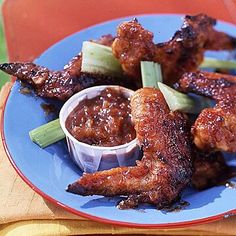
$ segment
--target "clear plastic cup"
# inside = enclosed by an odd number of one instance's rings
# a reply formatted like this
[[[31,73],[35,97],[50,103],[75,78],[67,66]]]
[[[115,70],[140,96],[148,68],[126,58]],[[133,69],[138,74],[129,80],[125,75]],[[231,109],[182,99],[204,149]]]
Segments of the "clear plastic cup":
[[[66,120],[69,115],[79,103],[81,101],[85,99],[89,99],[93,98],[97,96],[106,88],[111,88],[116,89],[123,93],[125,96],[130,97],[134,93],[132,90],[119,86],[96,86],[81,91],[71,97],[63,106],[59,114],[60,124],[66,136],[67,143],[69,152],[72,159],[83,171],[91,173],[92,172],[109,169],[120,166],[131,166],[136,164],[136,160],[140,158],[140,149],[137,144],[137,140],[135,139],[128,143],[119,146],[107,147],[95,146],[80,142],[71,135],[67,129],[65,125]]]

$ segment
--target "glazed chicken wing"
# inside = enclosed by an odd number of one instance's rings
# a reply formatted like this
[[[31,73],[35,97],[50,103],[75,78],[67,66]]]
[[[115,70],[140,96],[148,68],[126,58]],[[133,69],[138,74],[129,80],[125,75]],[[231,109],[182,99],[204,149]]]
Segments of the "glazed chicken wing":
[[[153,41],[153,33],[145,29],[138,23],[137,19],[132,20],[134,21],[126,22],[122,23],[117,29],[117,36],[112,45],[112,50],[114,55],[120,62],[125,73],[135,80],[140,79],[141,74],[140,67],[140,61],[153,61],[155,57],[156,47]]]
[[[194,142],[198,148],[203,150],[214,151],[218,151],[216,150],[231,152],[236,152],[236,104],[228,102],[220,102],[213,108],[204,109],[200,114],[192,128],[192,133],[194,137]]]
[[[27,63],[8,63],[0,64],[0,69],[6,72],[11,75],[16,76],[20,80],[25,83],[29,85],[33,88],[37,95],[41,97],[54,98],[64,101],[71,97],[75,93],[92,86],[103,85],[119,85],[127,87],[134,89],[137,86],[125,77],[119,79],[114,77],[101,75],[102,74],[93,74],[81,73],[80,69],[81,57],[77,55],[63,70],[59,71],[52,71],[45,67],[37,65],[31,62]]]
[[[9,74],[15,76],[20,80],[29,85],[35,90],[36,94],[42,97],[55,98],[62,100],[66,100],[75,93],[85,88],[92,86],[110,84],[115,84],[135,88],[135,85],[124,77],[119,79],[111,77],[99,75],[81,73],[81,54],[73,58],[61,71],[52,71],[45,67],[41,66],[35,64],[30,62],[26,63],[8,63],[0,64],[0,69]],[[98,40],[94,42],[108,46],[110,46],[113,41],[113,37],[110,35],[105,35]]]
[[[137,135],[138,141],[143,151],[143,156],[142,160],[137,162],[137,166],[129,167],[124,167],[114,168],[109,170],[97,172],[92,174],[84,173],[82,177],[76,182],[68,186],[68,191],[74,193],[82,195],[92,195],[94,194],[107,196],[124,195],[128,198],[118,204],[121,209],[136,207],[140,203],[149,203],[159,207],[165,206],[176,200],[181,192],[191,181],[193,156],[192,152],[190,135],[186,119],[182,113],[178,112],[171,112],[168,107],[163,96],[159,90],[150,88],[144,88],[135,92],[131,100],[131,107],[133,120]]]
[[[59,71],[52,71],[47,68],[30,63],[8,63],[0,64],[0,69],[9,74],[14,76],[28,84],[34,89],[39,96],[65,100],[75,93],[85,88],[96,85],[107,84],[113,84],[122,85],[134,89],[141,87],[140,72],[140,61],[155,61],[161,64],[165,84],[171,84],[177,81],[185,71],[195,71],[202,61],[204,51],[208,49],[211,50],[230,50],[236,47],[236,39],[224,33],[215,31],[213,27],[217,21],[203,14],[194,16],[186,16],[182,28],[176,32],[172,39],[168,42],[155,45],[153,41],[153,33],[145,29],[135,20],[121,24],[118,28],[117,33],[117,38],[115,39],[110,35],[106,35],[94,42],[108,46],[112,46],[113,53],[119,60],[126,76],[119,78],[106,77],[98,75],[88,75],[81,73],[81,55],[74,57],[64,69]]]
[[[163,77],[166,84],[172,84],[177,81],[183,73],[187,72],[196,71],[203,59],[205,50],[233,50],[236,46],[236,39],[222,32],[215,31],[213,27],[216,23],[216,20],[203,14],[201,14],[194,16],[185,16],[183,25],[180,30],[178,30],[170,41],[155,45],[153,41],[153,35],[150,31],[146,30],[135,20],[123,23],[117,28],[117,37],[112,45],[113,52],[122,65],[123,69],[127,74],[135,79],[140,78],[140,61],[153,61],[157,62],[161,65]]]
[[[194,142],[199,149],[211,151],[216,151],[218,150],[230,152],[236,152],[236,77],[234,76],[221,74],[217,73],[201,72],[197,72],[195,73],[187,73],[183,75],[179,82],[176,86],[180,90],[184,92],[191,92],[214,99],[216,101],[216,105],[212,108],[208,108],[203,110],[198,117],[195,122],[192,128],[192,133],[194,137]]]
[[[61,100],[65,100],[71,96],[76,92],[84,88],[83,83],[86,80],[80,75],[81,60],[81,56],[75,56],[71,61],[63,70],[59,71],[51,71],[47,68],[43,66],[40,66],[30,62],[24,63],[5,63],[0,65],[0,69],[9,74],[15,76],[20,80],[25,83],[31,86],[35,91],[38,96],[52,98],[57,98]],[[91,85],[93,82],[91,80]]]
[[[197,151],[194,162],[194,172],[192,178],[192,184],[196,189],[201,190],[212,187],[213,186],[218,185],[231,177],[230,174],[231,174],[230,167],[227,165],[221,152],[207,153]]]
[[[226,74],[214,73],[210,72],[196,71],[198,72],[189,73],[185,73],[178,82],[178,83],[175,84],[175,88],[185,93],[190,92],[207,97],[211,98],[217,101],[218,102],[222,101],[233,100],[236,96],[236,76]]]

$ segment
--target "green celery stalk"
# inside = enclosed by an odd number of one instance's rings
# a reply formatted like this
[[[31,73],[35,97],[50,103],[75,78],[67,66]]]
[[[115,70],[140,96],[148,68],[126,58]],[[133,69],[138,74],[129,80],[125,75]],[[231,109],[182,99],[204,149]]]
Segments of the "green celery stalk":
[[[59,121],[59,119],[56,119],[35,129],[31,130],[29,133],[29,135],[32,141],[34,142],[42,148],[44,148],[66,137],[65,136],[65,135],[61,128]]]
[[[176,111],[176,110],[188,113],[195,114],[199,113],[201,110],[205,108],[210,106],[210,101],[209,99],[198,96],[199,97],[191,97],[185,94],[181,93],[170,87],[162,83],[158,82],[158,86],[164,97],[171,111]]]
[[[151,87],[158,88],[158,82],[162,82],[162,77],[161,66],[157,63],[156,63],[149,61],[141,61],[141,71],[143,87]]]
[[[120,64],[118,60],[114,56],[111,49],[112,48],[92,42],[87,41],[83,43],[82,50],[82,61],[81,70],[82,72],[93,73],[97,74],[97,73],[110,76],[116,76],[118,77],[122,75],[122,69]],[[29,132],[31,140],[43,148],[64,138],[65,138],[65,135],[61,128],[59,123],[59,119],[56,119]]]
[[[202,68],[207,68],[224,69],[236,69],[236,61],[230,60],[231,61],[220,60],[213,58],[205,57],[201,65],[199,66]]]
[[[120,64],[118,60],[113,55],[111,47],[106,46],[102,45],[92,42],[85,41],[84,43],[83,41],[82,52],[82,60],[81,71],[83,72],[107,75],[112,76],[121,76],[122,74],[122,69]]]

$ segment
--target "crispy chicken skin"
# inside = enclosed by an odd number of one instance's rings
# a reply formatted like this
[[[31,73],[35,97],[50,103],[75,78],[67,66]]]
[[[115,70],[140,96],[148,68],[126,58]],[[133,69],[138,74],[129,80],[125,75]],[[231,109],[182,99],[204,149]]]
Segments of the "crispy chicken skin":
[[[222,32],[215,31],[213,27],[216,23],[216,20],[203,14],[200,14],[195,16],[185,16],[183,24],[180,30],[178,30],[170,41],[155,45],[153,41],[153,35],[150,31],[146,30],[135,20],[129,22],[125,22],[120,25],[117,30],[117,37],[112,45],[113,52],[122,65],[124,71],[130,76],[136,79],[140,77],[140,61],[144,60],[149,61],[155,61],[161,64],[164,82],[168,84],[172,84],[178,80],[184,72],[196,71],[203,59],[204,50],[233,50],[236,46],[236,39]]]
[[[130,87],[131,88],[135,88],[135,85],[124,77],[119,79],[100,75],[91,75],[85,74],[80,72],[81,66],[81,55],[77,55],[65,66],[63,70],[57,71],[52,71],[45,67],[41,66],[35,64],[30,62],[26,63],[8,63],[0,64],[0,69],[5,72],[11,75],[15,76],[20,80],[29,85],[35,90],[36,94],[42,97],[55,98],[62,100],[66,100],[75,93],[83,89],[91,86],[109,84],[116,84]],[[110,46],[114,39],[111,35],[105,35],[98,40],[94,42],[109,46]]]
[[[203,150],[214,151],[220,150],[221,151],[232,152],[236,152],[236,104],[228,102],[221,102],[217,104],[214,108],[209,108],[205,109],[201,112],[192,128],[192,133],[194,137],[194,142],[197,147]]]
[[[230,169],[227,165],[221,152],[207,153],[197,151],[196,156],[195,154],[196,159],[194,161],[194,172],[192,178],[192,184],[196,189],[201,190],[217,185],[231,177],[230,174],[231,173]]]
[[[199,149],[211,151],[218,151],[216,150],[231,152],[236,152],[236,77],[234,76],[221,74],[217,73],[201,72],[194,73],[187,73],[183,75],[179,82],[175,87],[184,92],[191,92],[214,99],[216,101],[216,105],[212,108],[208,108],[203,110],[198,117],[195,122],[192,128],[192,133],[194,137],[194,143]]]
[[[226,74],[214,73],[210,72],[196,71],[198,72],[187,73],[183,74],[183,75],[179,81],[173,86],[177,89],[185,93],[190,92],[207,97],[211,98],[217,101],[228,100],[234,100],[235,97],[236,99],[236,76]]]
[[[28,84],[34,89],[39,96],[65,100],[75,93],[85,88],[96,85],[107,84],[113,84],[122,85],[134,89],[141,88],[140,71],[140,61],[155,61],[161,64],[164,82],[171,85],[179,79],[184,72],[196,71],[203,58],[203,54],[205,50],[230,50],[236,48],[236,39],[224,33],[215,31],[212,27],[216,24],[216,20],[203,14],[193,16],[185,16],[183,26],[178,30],[170,41],[155,45],[153,41],[153,33],[145,29],[135,20],[123,23],[118,27],[116,40],[110,35],[103,36],[98,40],[93,40],[94,42],[108,46],[112,46],[113,52],[120,62],[124,71],[125,76],[121,78],[115,78],[103,77],[99,75],[86,75],[81,72],[81,55],[75,56],[63,70],[57,71],[52,71],[45,67],[36,65],[33,63],[8,63],[0,64],[0,69],[9,74],[14,76]]]
[[[57,98],[61,100],[65,100],[71,96],[76,92],[82,89],[87,87],[83,85],[84,79],[80,77],[80,73],[81,57],[79,56],[75,56],[68,65],[66,65],[64,70],[58,71],[50,71],[47,67],[40,66],[30,62],[26,63],[5,63],[0,65],[0,69],[7,73],[16,77],[23,82],[32,86],[38,96],[52,98]]]
[[[153,61],[155,57],[156,47],[153,41],[153,33],[145,29],[138,23],[137,19],[132,20],[134,21],[126,22],[122,23],[117,29],[117,36],[112,45],[112,50],[114,55],[120,62],[125,73],[129,75],[132,78],[136,80],[141,76],[140,67],[140,61]]]
[[[120,202],[118,206],[122,209],[137,207],[139,203],[149,203],[158,207],[162,207],[168,205],[177,199],[181,192],[191,181],[193,157],[191,145],[191,140],[187,121],[182,113],[178,112],[171,112],[168,107],[163,96],[159,90],[151,88],[144,88],[135,92],[131,100],[131,104],[132,116],[136,131],[139,144],[143,151],[143,157],[141,161],[137,161],[137,166],[131,167],[124,167],[114,168],[109,170],[97,172],[92,174],[84,173],[82,177],[76,182],[69,185],[67,191],[82,195],[92,195],[94,194],[107,196],[124,195],[128,198]]]
[[[8,63],[0,64],[0,69],[11,75],[16,76],[20,80],[25,83],[29,85],[33,88],[37,95],[41,97],[54,98],[64,101],[71,97],[75,93],[92,86],[103,85],[119,85],[135,89],[137,84],[130,82],[126,77],[118,78],[113,77],[109,76],[105,76],[100,74],[89,74],[80,72],[80,65],[81,61],[80,56],[75,56],[71,61],[63,70],[59,71],[52,71],[45,67],[37,65],[31,62],[27,63]]]

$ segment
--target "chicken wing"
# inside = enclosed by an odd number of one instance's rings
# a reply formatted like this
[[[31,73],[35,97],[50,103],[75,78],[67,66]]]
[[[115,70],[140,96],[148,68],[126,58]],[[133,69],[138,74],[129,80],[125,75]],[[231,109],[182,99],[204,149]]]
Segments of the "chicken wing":
[[[140,79],[141,74],[140,67],[140,61],[154,61],[156,51],[156,47],[153,41],[153,33],[144,29],[138,22],[136,18],[133,21],[127,22],[122,23],[117,29],[117,36],[112,45],[112,50],[115,57],[119,60],[124,71],[128,75],[135,80]]]
[[[179,90],[186,93],[190,92],[207,97],[211,98],[217,101],[217,102],[229,100],[234,100],[235,97],[236,99],[236,76],[226,74],[214,73],[210,72],[196,71],[198,72],[189,73],[185,73],[174,87]]]
[[[60,100],[66,100],[75,93],[83,89],[88,87],[97,85],[114,84],[120,85],[132,88],[137,88],[133,83],[124,77],[120,78],[116,78],[105,76],[100,75],[90,74],[81,73],[81,55],[77,55],[65,66],[63,70],[59,71],[52,71],[45,67],[41,66],[35,64],[30,62],[26,63],[8,63],[0,64],[0,69],[5,72],[11,75],[15,76],[20,80],[29,85],[33,88],[38,96],[52,98],[56,98]],[[105,35],[98,40],[94,42],[110,46],[114,38],[110,35]]]
[[[192,174],[192,164],[193,156],[192,152],[190,134],[186,119],[182,113],[178,112],[171,112],[168,107],[163,96],[159,90],[151,88],[144,88],[135,92],[131,100],[131,107],[133,120],[137,135],[138,141],[143,151],[143,156],[142,160],[137,162],[137,166],[131,167],[124,167],[114,168],[109,170],[97,172],[92,174],[84,173],[82,177],[76,182],[69,185],[67,191],[82,195],[92,195],[94,194],[107,196],[124,195],[128,198],[120,202],[118,206],[122,209],[135,207],[140,203],[149,203],[159,207],[168,205],[177,199],[182,190],[190,183]]]
[[[117,38],[115,39],[110,35],[106,35],[95,41],[94,42],[108,46],[112,46],[113,53],[119,60],[125,73],[128,77],[117,78],[103,77],[99,75],[86,75],[81,73],[81,54],[75,57],[60,71],[51,71],[47,68],[30,63],[8,63],[0,64],[0,69],[9,74],[14,76],[28,84],[34,89],[39,96],[53,98],[57,98],[61,100],[65,100],[75,93],[83,89],[94,85],[109,84],[116,84],[135,89],[141,87],[140,72],[140,60],[155,61],[161,64],[165,83],[170,84],[177,81],[185,71],[195,71],[203,60],[203,54],[206,49],[213,50],[230,50],[236,47],[236,39],[224,33],[215,31],[213,27],[217,21],[203,14],[193,16],[186,16],[182,28],[176,32],[172,39],[168,42],[155,45],[153,41],[153,33],[145,29],[135,20],[121,24],[118,28],[117,33]]]
[[[230,152],[236,152],[236,77],[231,75],[226,75],[217,73],[201,72],[194,73],[187,73],[183,75],[179,82],[175,87],[184,92],[191,92],[214,99],[216,101],[216,105],[212,108],[208,108],[203,110],[198,117],[195,122],[192,128],[192,133],[194,137],[194,143],[199,149],[211,151],[216,151],[218,150]]]
[[[224,181],[228,180],[231,176],[230,177],[231,172],[230,167],[227,165],[221,152],[208,153],[204,153],[197,151],[196,158],[194,161],[194,172],[192,178],[192,184],[196,189],[201,190],[212,187],[213,186],[218,185]]]
[[[120,25],[117,30],[117,36],[112,45],[113,52],[120,62],[124,71],[130,76],[135,79],[140,78],[140,60],[153,61],[157,62],[161,65],[164,82],[171,85],[179,79],[183,73],[197,70],[203,59],[205,50],[233,50],[236,46],[236,39],[222,32],[215,31],[213,27],[216,23],[216,20],[203,14],[201,14],[194,16],[185,16],[183,25],[180,30],[178,30],[170,41],[155,45],[153,41],[153,35],[150,31],[146,30],[135,20],[129,22],[125,22]]]

